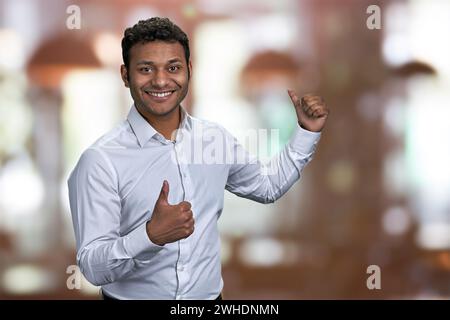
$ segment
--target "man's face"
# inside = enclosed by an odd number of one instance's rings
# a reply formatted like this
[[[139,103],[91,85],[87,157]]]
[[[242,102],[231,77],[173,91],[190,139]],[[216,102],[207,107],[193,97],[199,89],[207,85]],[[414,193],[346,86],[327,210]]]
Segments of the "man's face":
[[[145,116],[155,117],[167,115],[176,109],[185,97],[188,91],[189,78],[188,75],[188,68],[191,68],[191,64],[186,61],[183,46],[178,42],[167,42],[158,40],[145,43],[146,44],[139,43],[134,45],[130,50],[130,59],[128,71],[123,64],[121,70],[122,78],[127,88],[128,86],[137,109]]]

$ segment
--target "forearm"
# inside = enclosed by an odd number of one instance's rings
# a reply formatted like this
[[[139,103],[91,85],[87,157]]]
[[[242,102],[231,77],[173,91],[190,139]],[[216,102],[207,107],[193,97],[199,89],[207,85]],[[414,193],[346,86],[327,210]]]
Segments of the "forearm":
[[[271,203],[275,201],[285,194],[294,183],[299,179],[304,168],[312,158],[317,144],[320,137],[320,133],[313,133],[298,127],[289,142],[282,151],[272,158],[268,163],[264,164],[260,162],[250,163],[235,167],[233,172],[229,177],[226,189],[240,196],[262,203]]]
[[[88,248],[82,248],[77,255],[77,262],[83,274],[88,281],[94,285],[98,286],[107,284],[119,280],[124,277],[132,271],[133,271],[135,264],[134,259],[130,258],[114,259],[112,253],[117,245],[117,239],[116,241],[112,241]]]
[[[125,277],[134,270],[136,260],[151,260],[162,248],[162,247],[152,243],[148,237],[146,230],[146,222],[125,236],[112,239],[100,239],[93,241],[86,245],[80,247],[77,256],[77,262],[83,274],[89,282],[95,285],[104,285],[121,279]]]

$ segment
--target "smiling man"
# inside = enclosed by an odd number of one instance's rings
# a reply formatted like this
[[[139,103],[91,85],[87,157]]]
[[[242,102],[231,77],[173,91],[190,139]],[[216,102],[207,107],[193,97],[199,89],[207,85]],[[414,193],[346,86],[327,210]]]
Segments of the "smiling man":
[[[230,133],[217,124],[194,118],[180,105],[187,93],[192,70],[188,38],[182,30],[166,18],[151,18],[126,29],[122,41],[123,64],[121,68],[121,76],[134,101],[126,120],[98,140],[83,153],[68,180],[70,204],[77,246],[77,262],[84,276],[94,285],[101,286],[104,299],[220,299],[223,286],[220,259],[220,241],[217,223],[223,209],[224,190],[260,203],[271,203],[281,197],[298,180],[305,165],[311,160],[329,112],[321,97],[309,95],[299,99],[293,91],[287,90],[297,114],[298,125],[290,141],[281,152],[265,165],[251,157]],[[193,153],[192,146],[195,141],[200,147],[202,163],[192,163],[185,155]],[[226,160],[205,161],[213,144],[215,154],[233,154]],[[267,174],[266,166],[271,168]]]

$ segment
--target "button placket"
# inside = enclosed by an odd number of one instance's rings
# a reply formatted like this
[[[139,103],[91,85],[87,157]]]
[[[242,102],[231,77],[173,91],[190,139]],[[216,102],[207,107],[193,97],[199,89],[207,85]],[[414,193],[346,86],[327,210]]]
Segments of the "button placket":
[[[190,277],[186,267],[187,265],[190,249],[189,238],[187,239],[182,239],[178,241],[179,254],[179,258],[176,266],[176,270],[178,281],[177,299],[181,299],[183,293],[185,288],[189,281]],[[180,179],[183,191],[183,201],[189,201],[188,193],[190,193],[186,187],[187,185],[187,181],[186,177],[188,177],[186,169],[185,159],[183,157],[182,147],[180,143],[174,142],[174,151],[176,155],[178,169],[180,174]]]

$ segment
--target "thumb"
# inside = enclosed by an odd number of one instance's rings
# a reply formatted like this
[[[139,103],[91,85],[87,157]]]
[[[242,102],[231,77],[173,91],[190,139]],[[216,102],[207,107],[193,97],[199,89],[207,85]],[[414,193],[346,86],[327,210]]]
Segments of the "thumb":
[[[169,185],[168,181],[164,180],[159,197],[157,201],[157,202],[165,204],[168,204],[169,189]]]
[[[303,109],[301,104],[301,100],[298,97],[293,90],[288,89],[287,91],[294,106],[297,114],[298,120],[300,121],[303,116]]]
[[[289,89],[287,91],[291,99],[291,100],[295,106],[299,105],[300,101],[299,99],[293,90]]]

